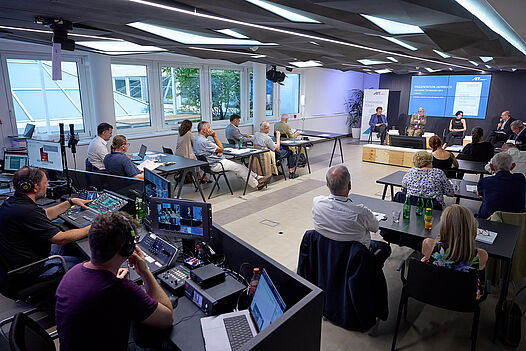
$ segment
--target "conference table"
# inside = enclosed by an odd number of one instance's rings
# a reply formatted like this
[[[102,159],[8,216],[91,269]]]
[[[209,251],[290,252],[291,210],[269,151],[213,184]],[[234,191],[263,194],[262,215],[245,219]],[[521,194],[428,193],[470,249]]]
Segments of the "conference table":
[[[329,140],[334,140],[331,156],[329,164],[329,167],[331,167],[335,150],[337,143],[339,144],[340,154],[341,158],[341,162],[344,163],[343,151],[341,141],[342,138],[349,136],[349,133],[340,133],[328,132],[308,130],[298,130],[301,136],[314,137]],[[310,174],[310,169],[309,172]]]
[[[242,160],[249,157],[249,163],[248,168],[249,172],[245,181],[243,195],[245,195],[252,170],[254,159],[257,159],[259,164],[262,176],[264,176],[264,170],[261,159],[261,154],[271,151],[269,149],[255,148],[251,148],[249,147],[240,149],[231,144],[224,144],[224,149],[223,154],[230,157],[234,159],[238,159]]]
[[[440,226],[440,216],[442,211],[433,209],[432,230],[426,230],[424,226],[424,220],[423,216],[417,216],[415,210],[415,206],[411,206],[411,213],[409,221],[403,219],[401,214],[398,224],[393,221],[393,212],[398,211],[402,213],[404,204],[353,194],[348,195],[355,204],[362,204],[371,210],[385,215],[385,220],[380,220],[380,229],[388,230],[396,233],[407,239],[409,245],[405,245],[421,252],[421,243],[426,238],[431,238],[435,239],[439,234]],[[483,249],[492,257],[503,260],[505,264],[504,275],[496,311],[500,310],[507,296],[514,250],[520,231],[520,227],[503,223],[490,221],[481,218],[477,218],[479,228],[498,233],[493,244],[488,244],[476,241],[476,247]]]

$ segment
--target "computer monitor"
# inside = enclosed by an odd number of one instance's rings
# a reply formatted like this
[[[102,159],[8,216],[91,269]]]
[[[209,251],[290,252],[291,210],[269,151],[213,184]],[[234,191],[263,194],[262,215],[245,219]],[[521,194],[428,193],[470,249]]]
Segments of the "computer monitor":
[[[144,192],[145,202],[149,203],[150,198],[154,197],[161,198],[172,198],[172,189],[171,182],[150,170],[146,168],[144,170]]]
[[[32,138],[34,132],[35,126],[34,124],[31,124],[27,123],[23,134],[23,138]]]
[[[58,171],[59,172],[63,172],[63,162],[60,143],[58,142],[29,139],[27,140],[28,160],[29,166]]]
[[[157,198],[154,197],[150,199],[149,207],[150,211],[149,217],[153,233],[169,237],[194,240],[199,241],[209,241],[212,224],[211,205],[207,203],[176,199]]]
[[[389,139],[390,146],[402,147],[406,148],[421,149],[426,150],[426,138],[422,137],[413,136],[391,135],[390,134]]]
[[[23,167],[28,165],[28,155],[26,154],[6,152],[4,154],[4,164],[3,171],[6,172],[12,173]]]

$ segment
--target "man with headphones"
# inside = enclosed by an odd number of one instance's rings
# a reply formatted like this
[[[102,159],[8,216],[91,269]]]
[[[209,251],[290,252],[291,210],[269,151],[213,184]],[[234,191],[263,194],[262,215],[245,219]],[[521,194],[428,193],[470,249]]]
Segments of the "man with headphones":
[[[77,198],[73,198],[45,210],[37,205],[34,201],[45,196],[48,185],[46,172],[42,169],[31,167],[23,167],[16,172],[13,178],[13,184],[15,188],[15,194],[4,202],[0,209],[0,288],[15,292],[21,288],[29,281],[33,283],[33,279],[45,279],[62,271],[62,267],[59,259],[54,259],[45,263],[12,275],[7,279],[6,272],[40,260],[54,254],[63,255],[69,268],[82,261],[80,258],[69,255],[64,245],[88,236],[89,227],[64,231],[51,222],[73,205],[85,207],[89,201]]]
[[[152,327],[167,328],[173,324],[173,310],[171,302],[149,270],[143,254],[139,248],[135,246],[135,231],[138,224],[132,217],[122,212],[118,211],[113,213],[99,215],[93,223],[89,232],[91,260],[75,266],[65,274],[56,292],[56,318],[61,350],[128,350],[128,342],[131,322],[136,321]],[[125,278],[128,269],[119,268],[127,258],[130,266],[134,268],[143,281],[144,290],[133,282]]]

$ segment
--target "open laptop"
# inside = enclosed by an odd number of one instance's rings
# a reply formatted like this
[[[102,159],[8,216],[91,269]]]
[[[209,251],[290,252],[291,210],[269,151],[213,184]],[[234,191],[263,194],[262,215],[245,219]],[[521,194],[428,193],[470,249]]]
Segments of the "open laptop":
[[[283,314],[286,306],[269,277],[263,268],[258,285],[248,310],[244,310],[236,312],[227,313],[217,316],[205,317],[201,319],[201,326],[205,344],[206,351],[234,351],[239,349],[249,340],[273,322]]]
[[[139,152],[137,156],[134,156],[130,159],[133,161],[143,161],[145,157],[147,150],[147,146],[143,144],[142,144]]]
[[[10,136],[10,138],[13,138],[19,140],[27,139],[31,139],[33,135],[35,129],[35,125],[33,124],[27,123],[23,135]]]

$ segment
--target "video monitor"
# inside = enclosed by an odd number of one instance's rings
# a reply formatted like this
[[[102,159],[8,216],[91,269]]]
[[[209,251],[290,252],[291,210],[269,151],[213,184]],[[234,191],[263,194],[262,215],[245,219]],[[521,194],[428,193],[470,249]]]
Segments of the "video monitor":
[[[145,201],[149,202],[150,198],[154,197],[161,198],[171,198],[172,196],[171,192],[172,188],[171,186],[171,182],[150,170],[146,168],[144,170],[144,193]]]
[[[28,162],[29,166],[35,167],[63,172],[63,162],[61,150],[61,146],[59,142],[45,141],[41,140],[29,139],[27,140]]]
[[[421,149],[426,150],[426,138],[422,137],[413,136],[391,135],[389,137],[389,142],[390,146],[394,146],[406,148]]]
[[[15,153],[5,152],[4,155],[4,164],[3,171],[11,173],[16,171],[21,168],[28,165],[28,158],[27,154]]]
[[[209,241],[212,222],[211,209],[211,205],[207,203],[176,199],[156,198],[154,197],[150,199],[149,209],[150,207],[150,217],[152,232],[155,234],[178,238],[202,241]]]

